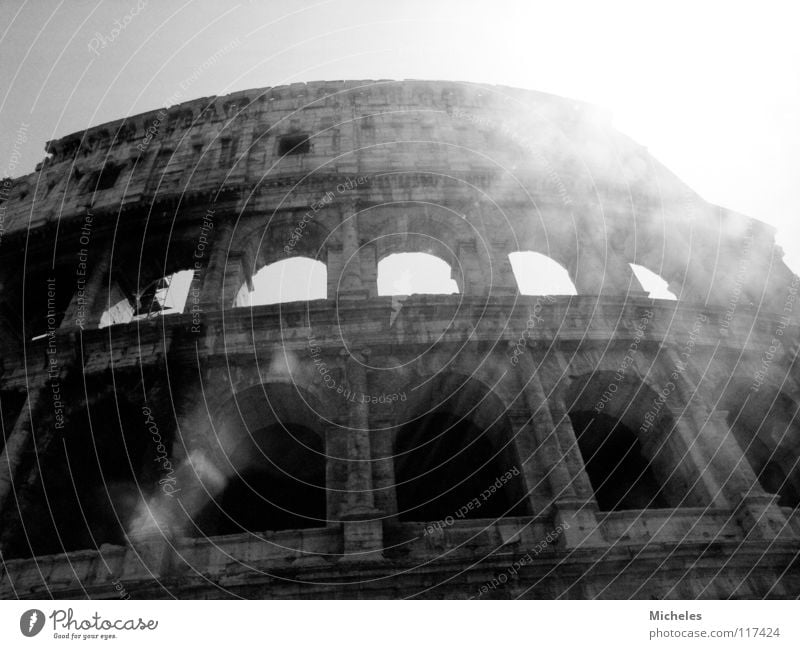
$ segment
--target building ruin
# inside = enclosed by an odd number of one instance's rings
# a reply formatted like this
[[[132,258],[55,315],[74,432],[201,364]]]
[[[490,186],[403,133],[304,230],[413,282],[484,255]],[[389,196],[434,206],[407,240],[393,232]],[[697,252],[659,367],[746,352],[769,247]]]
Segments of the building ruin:
[[[584,103],[531,91],[455,82],[339,81],[298,84],[198,99],[88,129],[50,142],[36,173],[3,181],[0,241],[0,402],[3,436],[0,463],[0,596],[7,598],[216,598],[788,598],[800,595],[800,449],[797,290],[800,281],[783,263],[771,226],[706,202],[637,144],[612,128],[608,114]],[[379,265],[405,252],[430,255],[447,264],[456,293],[381,295]],[[299,259],[319,270],[323,289],[314,299],[258,304],[253,291],[259,272]],[[543,257],[572,284],[565,293],[525,294],[511,261],[514,254]],[[661,276],[676,300],[652,299],[636,277],[637,266]]]

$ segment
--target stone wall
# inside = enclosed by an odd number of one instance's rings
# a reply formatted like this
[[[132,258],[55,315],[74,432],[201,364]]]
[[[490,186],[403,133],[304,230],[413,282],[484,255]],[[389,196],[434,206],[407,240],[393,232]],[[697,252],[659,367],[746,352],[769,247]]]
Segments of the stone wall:
[[[120,582],[132,597],[797,597],[800,585],[796,556],[800,534],[793,489],[799,488],[796,279],[782,262],[769,226],[705,202],[638,146],[614,130],[603,112],[578,102],[529,91],[447,82],[346,81],[298,84],[201,99],[97,127],[47,143],[48,156],[33,175],[15,179],[3,212],[0,276],[0,402],[5,435],[0,466],[0,592],[7,597],[116,597]],[[414,518],[402,505],[420,496],[402,478],[410,469],[399,450],[427,416],[445,411],[485,441],[486,489],[499,479],[505,504],[451,500],[435,520]],[[645,506],[607,508],[577,420],[608,416],[630,431],[661,491]],[[292,526],[230,532],[223,506],[242,473],[280,482],[280,466],[252,459],[274,451],[297,479],[285,502],[316,501]],[[263,266],[297,255],[321,260],[327,267],[327,300],[238,308],[240,292]],[[449,263],[460,294],[378,297],[377,264],[395,252],[427,252]],[[541,252],[566,268],[577,296],[520,296],[507,254],[517,251]],[[186,269],[194,273],[184,312],[131,319],[157,280]],[[630,262],[663,275],[678,301],[651,300],[637,283]],[[101,329],[101,317],[113,306],[121,322]],[[767,470],[785,476],[780,491]]]

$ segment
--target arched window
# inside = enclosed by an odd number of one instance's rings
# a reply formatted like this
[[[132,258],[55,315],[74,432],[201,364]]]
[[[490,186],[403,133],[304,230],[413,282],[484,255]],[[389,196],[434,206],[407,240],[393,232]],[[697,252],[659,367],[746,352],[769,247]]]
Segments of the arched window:
[[[500,453],[489,432],[447,410],[435,412],[408,424],[399,433],[395,449],[395,475],[399,519],[411,521],[437,521],[452,517],[472,519],[524,515],[527,509],[524,501],[521,469],[513,460],[510,450]],[[467,503],[473,503],[473,507],[466,509]]]
[[[668,282],[656,273],[643,266],[631,263],[630,266],[643,289],[649,293],[649,297],[654,299],[677,300],[677,296],[668,289]]]
[[[118,292],[114,291],[109,299],[110,305],[102,314],[98,328],[104,328],[112,325],[128,323],[133,319],[134,308],[129,298],[119,296]]]
[[[180,232],[171,230],[164,225],[143,232],[139,230],[129,230],[124,233],[128,245],[114,251],[110,261],[110,270],[101,283],[98,299],[88,306],[92,309],[91,319],[101,327],[183,313],[191,290],[199,288],[198,281],[201,268],[193,254],[199,249],[196,231],[190,229]],[[193,293],[193,299],[197,300],[198,294]]]
[[[377,279],[378,295],[382,296],[424,294],[453,294],[459,292],[457,282],[451,277],[452,270],[448,263],[438,257],[426,253],[413,252],[390,254],[379,262]]]
[[[157,279],[141,288],[138,293],[132,297],[128,297],[123,293],[118,284],[114,284],[108,294],[108,306],[101,316],[99,328],[103,328],[111,325],[126,323],[134,320],[145,319],[166,315],[182,313],[185,307],[194,274],[193,270],[182,270]]]
[[[327,269],[323,262],[305,257],[295,257],[274,262],[260,269],[253,277],[251,291],[246,284],[242,288],[236,302],[236,306],[252,306],[322,299],[327,298]]]
[[[232,472],[224,489],[197,517],[196,524],[202,534],[214,535],[320,527],[325,527],[326,510],[325,465],[321,437],[303,426],[291,424],[275,424],[251,433],[229,457]]]
[[[134,314],[134,318],[140,317],[144,318],[159,315],[166,315],[183,312],[187,299],[194,273],[190,270],[182,270],[161,278],[147,287],[139,294]]]
[[[660,486],[647,460],[644,456],[636,434],[616,419],[603,414],[579,411],[571,413],[570,417],[589,479],[594,490],[599,509],[605,511],[666,507],[667,503],[661,493]]]
[[[576,295],[577,291],[566,269],[554,260],[542,254],[530,251],[509,253],[509,258],[518,286],[521,295]]]

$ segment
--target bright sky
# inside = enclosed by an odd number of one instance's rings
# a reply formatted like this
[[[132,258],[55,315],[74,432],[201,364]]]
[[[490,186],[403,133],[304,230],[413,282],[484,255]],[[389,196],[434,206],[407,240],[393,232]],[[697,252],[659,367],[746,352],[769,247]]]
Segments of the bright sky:
[[[28,173],[43,156],[44,142],[103,122],[163,106],[197,67],[227,45],[230,51],[182,91],[186,99],[250,88],[322,79],[409,78],[463,80],[525,87],[592,102],[612,111],[616,127],[637,140],[706,199],[775,225],[791,269],[800,272],[800,181],[800,40],[797,36],[798,12],[793,3],[601,2],[406,0],[402,2],[355,0],[232,2],[179,0],[35,1],[4,0],[0,6],[0,176]],[[126,25],[111,41],[116,19]]]

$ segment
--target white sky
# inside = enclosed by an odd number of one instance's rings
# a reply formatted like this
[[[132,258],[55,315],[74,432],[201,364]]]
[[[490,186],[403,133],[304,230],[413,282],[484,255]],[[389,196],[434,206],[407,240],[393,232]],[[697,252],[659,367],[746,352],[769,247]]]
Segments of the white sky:
[[[28,173],[43,156],[44,141],[123,116],[161,107],[198,65],[237,38],[240,43],[185,90],[186,99],[250,88],[321,79],[409,78],[462,80],[520,86],[584,100],[609,108],[619,129],[637,140],[706,199],[773,224],[792,270],[800,272],[800,238],[797,220],[800,197],[800,48],[798,12],[792,3],[610,2],[540,2],[422,0],[386,1],[351,0],[239,2],[148,0],[117,37],[94,55],[88,47],[97,33],[109,39],[116,23],[136,8],[137,0],[64,2],[4,0],[0,5],[0,177],[8,173],[11,160],[19,160],[10,176]]]

